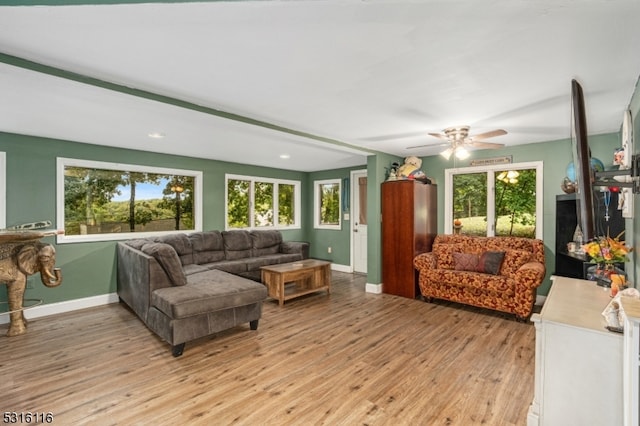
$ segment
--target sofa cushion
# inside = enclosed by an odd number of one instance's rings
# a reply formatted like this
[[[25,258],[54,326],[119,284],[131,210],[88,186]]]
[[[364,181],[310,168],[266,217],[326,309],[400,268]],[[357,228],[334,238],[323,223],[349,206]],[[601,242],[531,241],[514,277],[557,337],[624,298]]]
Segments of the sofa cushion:
[[[225,258],[227,260],[236,260],[251,257],[252,245],[252,241],[249,232],[245,231],[233,230],[235,231],[223,231],[222,234],[224,242]]]
[[[282,241],[282,236],[280,232],[275,230],[260,230],[258,231],[250,231],[250,235],[252,240],[253,256],[261,256],[271,254],[275,254],[279,252]]]
[[[206,272],[189,275],[187,286],[166,288],[155,290],[151,296],[151,304],[173,319],[185,318],[210,312],[253,304],[264,300],[267,296],[266,287],[262,284],[218,270],[210,270]]]
[[[454,270],[471,271],[476,271],[478,266],[479,258],[478,254],[470,253],[453,253],[454,263]]]
[[[142,238],[136,238],[138,239],[134,239],[126,241],[125,243],[135,249],[140,250],[144,245],[153,241],[148,239]]]
[[[155,238],[155,242],[165,243],[170,245],[174,248],[178,255],[182,264],[186,265],[194,263],[193,258],[193,250],[189,239],[186,234],[178,233],[180,234],[172,234],[160,236]]]
[[[239,259],[237,260],[224,260],[216,262],[201,265],[199,266],[204,266],[211,270],[219,270],[227,272],[233,274],[241,274],[247,272],[247,259]]]
[[[531,251],[519,250],[513,250],[507,249],[505,255],[500,272],[501,275],[508,275],[510,276],[514,274],[519,270],[521,266],[528,262],[532,259],[532,255]]]
[[[477,271],[483,273],[498,275],[505,256],[505,251],[486,251],[480,255],[478,262]]]
[[[199,265],[194,263],[194,264],[187,265],[183,265],[183,270],[186,276],[193,274],[210,270],[212,268],[209,268],[204,265]]]
[[[204,264],[219,261],[225,258],[223,235],[218,231],[207,231],[190,234],[188,237],[193,248],[193,253],[194,263],[199,264]]]
[[[168,276],[174,286],[184,286],[187,282],[181,263],[175,250],[171,245],[162,243],[150,242],[141,247],[142,252],[155,258]]]

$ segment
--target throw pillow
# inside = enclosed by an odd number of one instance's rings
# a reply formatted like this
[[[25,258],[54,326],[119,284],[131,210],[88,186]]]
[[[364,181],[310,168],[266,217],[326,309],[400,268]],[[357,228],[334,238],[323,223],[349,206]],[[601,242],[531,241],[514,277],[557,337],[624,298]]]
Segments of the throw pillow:
[[[454,263],[454,269],[464,271],[476,271],[478,266],[479,256],[475,254],[463,253],[453,253]]]
[[[142,246],[141,251],[155,258],[164,270],[172,282],[174,286],[182,286],[188,284],[180,260],[176,251],[171,245],[162,243],[149,243]]]
[[[481,254],[478,263],[477,271],[483,273],[497,275],[499,272],[505,255],[505,251],[488,251]]]

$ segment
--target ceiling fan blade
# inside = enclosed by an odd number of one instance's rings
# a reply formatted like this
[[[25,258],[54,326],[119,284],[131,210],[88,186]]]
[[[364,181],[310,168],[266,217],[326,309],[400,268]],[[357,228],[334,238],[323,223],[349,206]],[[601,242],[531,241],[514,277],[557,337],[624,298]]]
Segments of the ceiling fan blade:
[[[435,147],[448,146],[451,144],[447,143],[439,143],[435,144],[427,144],[415,146],[411,146],[404,148],[407,149],[411,149],[426,148]]]
[[[438,133],[427,133],[431,136],[448,141],[450,140],[448,136],[444,134]]]
[[[466,143],[466,145],[471,146],[476,148],[495,149],[501,148],[505,146],[504,144],[495,143],[483,142],[479,142],[471,141]]]
[[[472,136],[469,138],[473,141],[478,141],[494,137],[508,134],[505,130],[501,129],[497,129],[495,130],[479,134]]]

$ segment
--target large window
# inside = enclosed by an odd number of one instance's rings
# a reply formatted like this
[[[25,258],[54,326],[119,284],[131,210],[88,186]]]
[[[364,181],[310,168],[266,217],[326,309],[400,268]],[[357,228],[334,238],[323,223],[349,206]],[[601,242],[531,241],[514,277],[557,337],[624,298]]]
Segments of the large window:
[[[314,182],[314,227],[324,229],[341,229],[341,219],[340,215],[341,201],[341,179],[334,179],[332,180],[323,180]]]
[[[198,171],[160,168],[61,158],[57,160],[57,226],[64,224],[64,235],[58,236],[58,242],[73,242],[115,240],[166,234],[173,232],[202,231],[202,173]]]
[[[233,175],[226,175],[226,229],[240,228],[244,229],[259,228],[300,228],[300,181],[281,180],[257,177]]]
[[[490,236],[519,236],[535,238],[542,238],[542,162],[533,162],[483,167],[473,167],[445,170],[445,232],[450,233],[454,231],[469,235]]]

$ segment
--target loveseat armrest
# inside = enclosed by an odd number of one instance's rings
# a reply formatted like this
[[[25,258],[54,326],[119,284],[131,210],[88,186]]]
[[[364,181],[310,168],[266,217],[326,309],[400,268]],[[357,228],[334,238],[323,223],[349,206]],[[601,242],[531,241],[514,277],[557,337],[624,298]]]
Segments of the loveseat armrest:
[[[541,285],[546,273],[546,269],[544,264],[539,262],[534,261],[532,262],[527,262],[520,267],[515,274],[514,278],[519,286],[523,286],[527,289],[534,289]]]
[[[419,254],[415,257],[413,262],[414,266],[417,270],[428,269],[436,269],[437,265],[437,261],[435,253],[431,252],[427,252]]]
[[[284,254],[301,254],[303,259],[309,259],[309,248],[310,244],[308,242],[288,241],[282,241],[280,248],[280,252]]]

